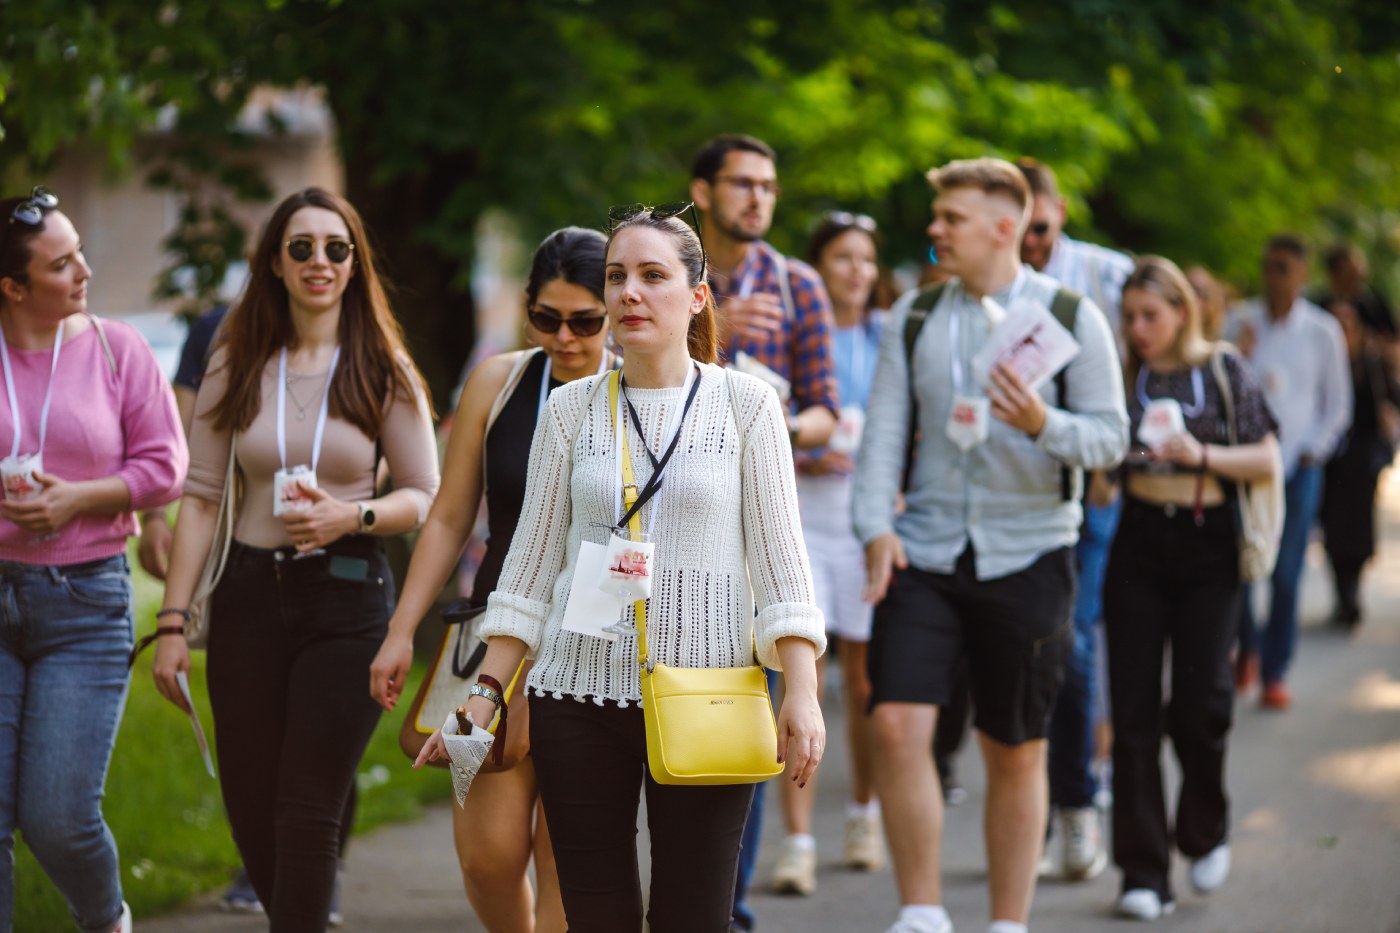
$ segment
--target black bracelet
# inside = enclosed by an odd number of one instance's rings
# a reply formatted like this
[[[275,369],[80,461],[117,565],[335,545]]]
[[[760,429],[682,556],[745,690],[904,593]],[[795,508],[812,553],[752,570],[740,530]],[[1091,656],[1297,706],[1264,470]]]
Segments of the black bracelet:
[[[186,609],[172,608],[164,608],[155,612],[155,617],[158,621],[162,617],[168,615],[179,615],[186,622],[190,622],[192,617],[190,611]]]

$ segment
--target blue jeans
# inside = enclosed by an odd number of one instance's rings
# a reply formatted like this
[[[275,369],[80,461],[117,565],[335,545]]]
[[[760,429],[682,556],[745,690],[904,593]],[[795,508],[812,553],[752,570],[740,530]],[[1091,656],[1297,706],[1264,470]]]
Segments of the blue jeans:
[[[1109,554],[1121,513],[1121,499],[1101,508],[1087,504],[1077,549],[1078,585],[1073,617],[1073,644],[1064,680],[1051,717],[1049,736],[1049,779],[1051,804],[1056,807],[1081,808],[1092,806],[1098,785],[1092,766],[1095,746],[1096,652],[1095,627],[1102,618],[1102,591]]]
[[[1250,599],[1244,598],[1242,612],[1245,623],[1258,645],[1261,677],[1265,684],[1284,680],[1295,650],[1298,633],[1298,597],[1308,540],[1318,512],[1323,486],[1323,468],[1318,464],[1299,465],[1285,483],[1285,516],[1277,561],[1270,580],[1271,595],[1268,617],[1261,632],[1254,633],[1254,619]]]
[[[745,899],[756,871],[759,843],[761,838],[767,781],[755,785],[753,797],[742,836],[732,915],[733,924],[744,931],[754,930],[755,918]],[[766,674],[770,696],[775,698],[778,684],[778,672],[767,668]]]
[[[79,929],[109,933],[120,918],[123,899],[116,844],[101,814],[103,787],[129,684],[127,657],[133,642],[132,593],[127,557],[120,555],[80,564],[53,566],[0,562],[0,930],[10,930],[13,920],[14,882],[14,832],[18,828],[42,868],[66,899]]]

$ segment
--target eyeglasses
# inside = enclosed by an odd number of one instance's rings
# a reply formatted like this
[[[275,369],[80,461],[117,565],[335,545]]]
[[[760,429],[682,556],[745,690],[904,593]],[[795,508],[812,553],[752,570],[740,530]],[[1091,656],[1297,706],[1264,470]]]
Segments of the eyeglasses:
[[[649,214],[653,219],[662,220],[678,216],[690,210],[694,221],[694,228],[701,251],[702,269],[707,268],[707,259],[698,214],[693,201],[674,201],[651,207],[638,203],[610,207],[608,213],[610,233],[619,226],[644,214]]]
[[[1037,237],[1043,237],[1047,235],[1050,229],[1050,223],[1042,221],[1030,224],[1027,229],[1027,233],[1032,234]]]
[[[310,260],[316,253],[316,240],[309,236],[297,236],[286,241],[286,251],[289,258],[295,262],[301,263]],[[354,243],[341,239],[330,239],[325,241],[324,248],[326,259],[332,264],[339,265],[349,259],[354,250]]]
[[[30,226],[35,226],[42,222],[44,211],[56,209],[59,203],[57,196],[44,186],[37,186],[32,189],[30,198],[18,203],[12,211],[9,219],[11,223],[20,222]]]
[[[565,318],[530,308],[527,312],[527,317],[532,327],[545,334],[556,334],[565,324],[576,337],[585,338],[595,336],[601,331],[606,319],[606,315],[576,316]]]
[[[876,234],[878,230],[876,221],[868,215],[862,214],[855,214],[844,211],[830,211],[824,215],[825,222],[844,229],[851,228],[859,229],[872,235]]]
[[[752,195],[756,193],[775,198],[779,197],[781,193],[781,186],[776,180],[758,179],[745,176],[716,176],[715,183],[728,183],[746,194]]]

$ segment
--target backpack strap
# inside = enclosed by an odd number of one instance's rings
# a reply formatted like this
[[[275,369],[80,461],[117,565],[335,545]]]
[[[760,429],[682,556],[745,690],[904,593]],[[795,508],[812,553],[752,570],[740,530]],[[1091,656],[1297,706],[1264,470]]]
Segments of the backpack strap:
[[[1062,287],[1057,290],[1050,307],[1052,315],[1070,334],[1074,334],[1078,308],[1083,296],[1078,292],[1068,288]],[[1074,469],[1065,464],[1061,466],[1061,497],[1064,502],[1072,501],[1074,497]],[[1068,411],[1066,373],[1067,366],[1060,368],[1054,378],[1059,405]]]
[[[914,349],[923,326],[943,295],[947,283],[938,283],[920,291],[912,303],[905,321],[903,336],[910,397],[910,425],[906,440],[905,460],[901,487],[904,492],[908,492],[912,478],[913,463],[917,446],[919,421],[917,396],[914,387]]]
[[[86,312],[95,329],[102,347],[110,369],[114,377],[118,372],[117,363],[104,329],[99,318],[90,312]]]

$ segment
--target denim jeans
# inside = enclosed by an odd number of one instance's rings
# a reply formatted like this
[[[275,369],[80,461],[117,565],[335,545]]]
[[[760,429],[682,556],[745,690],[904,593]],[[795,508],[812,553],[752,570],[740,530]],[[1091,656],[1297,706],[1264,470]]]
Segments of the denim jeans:
[[[1076,551],[1079,583],[1073,617],[1073,638],[1071,655],[1065,670],[1065,678],[1051,718],[1049,737],[1049,766],[1050,800],[1054,807],[1082,808],[1091,806],[1098,788],[1092,765],[1095,747],[1096,683],[1096,628],[1102,617],[1102,591],[1110,550],[1119,521],[1122,500],[1103,507],[1085,504],[1085,517]]]
[[[745,900],[757,867],[759,843],[761,838],[767,781],[754,784],[754,792],[742,836],[732,915],[733,925],[748,932],[754,929],[755,916]],[[776,698],[778,686],[778,672],[767,668],[766,674],[770,697]]]
[[[1254,618],[1249,598],[1243,600],[1241,615],[1259,648],[1261,679],[1266,683],[1283,681],[1294,654],[1298,633],[1298,597],[1307,546],[1320,504],[1323,485],[1323,468],[1316,464],[1298,466],[1285,483],[1285,516],[1277,561],[1270,580],[1270,605],[1267,619],[1261,632],[1254,632]]]
[[[109,933],[120,918],[123,898],[116,845],[100,811],[104,784],[128,688],[127,655],[133,644],[132,592],[127,558],[120,555],[80,564],[49,566],[0,561],[0,931],[9,931],[13,922],[15,829],[19,829],[38,862],[67,901],[79,929]]]

